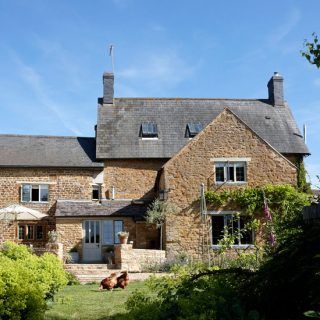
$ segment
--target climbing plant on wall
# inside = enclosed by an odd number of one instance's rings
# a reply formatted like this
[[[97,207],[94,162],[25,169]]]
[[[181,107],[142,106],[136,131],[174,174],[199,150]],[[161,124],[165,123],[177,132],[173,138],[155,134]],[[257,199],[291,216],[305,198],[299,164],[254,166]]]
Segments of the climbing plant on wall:
[[[299,233],[302,216],[301,212],[303,207],[310,204],[310,195],[300,191],[289,185],[267,185],[261,188],[246,188],[218,191],[206,191],[206,197],[207,203],[209,207],[214,210],[218,209],[233,210],[239,210],[241,214],[250,216],[253,218],[263,218],[264,200],[266,199],[269,208],[273,218],[273,223],[278,243],[281,242],[290,234],[295,233]]]

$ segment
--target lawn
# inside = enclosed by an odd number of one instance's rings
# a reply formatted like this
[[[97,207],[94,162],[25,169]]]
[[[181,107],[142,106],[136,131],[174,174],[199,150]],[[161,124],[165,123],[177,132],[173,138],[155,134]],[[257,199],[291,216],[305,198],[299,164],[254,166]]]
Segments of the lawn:
[[[49,309],[45,315],[45,319],[65,320],[74,319],[96,320],[113,319],[125,319],[124,313],[126,312],[125,303],[128,297],[135,289],[142,288],[146,285],[141,281],[136,281],[130,283],[126,289],[116,289],[113,291],[100,291],[98,288],[98,284],[93,284],[68,286],[55,295],[54,302],[49,303]]]

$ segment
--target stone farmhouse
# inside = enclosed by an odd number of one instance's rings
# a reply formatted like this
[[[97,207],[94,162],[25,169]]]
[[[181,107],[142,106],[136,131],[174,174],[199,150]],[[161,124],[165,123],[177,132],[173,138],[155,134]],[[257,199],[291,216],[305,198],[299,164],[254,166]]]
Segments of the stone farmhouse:
[[[276,72],[268,83],[268,99],[116,98],[114,98],[114,74],[103,73],[103,97],[98,99],[97,122],[94,137],[35,136],[23,135],[0,135],[0,209],[13,205],[19,205],[47,215],[43,217],[23,216],[10,222],[2,220],[0,224],[0,241],[10,240],[39,247],[46,245],[48,231],[56,229],[66,253],[76,246],[83,262],[100,261],[105,247],[118,243],[117,233],[122,230],[128,231],[134,248],[159,249],[159,230],[144,221],[148,206],[155,198],[168,199],[180,210],[166,220],[163,243],[167,255],[172,256],[184,252],[195,255],[199,250],[200,221],[199,206],[194,204],[199,198],[199,187],[202,183],[208,189],[221,186],[225,188],[254,187],[269,184],[297,184],[297,161],[301,161],[309,152],[284,96],[283,89],[283,77]],[[217,212],[211,214],[212,226],[211,244],[216,246],[224,226],[233,212]],[[249,246],[252,240],[250,236],[239,241],[238,246]],[[242,227],[240,219],[238,227]]]

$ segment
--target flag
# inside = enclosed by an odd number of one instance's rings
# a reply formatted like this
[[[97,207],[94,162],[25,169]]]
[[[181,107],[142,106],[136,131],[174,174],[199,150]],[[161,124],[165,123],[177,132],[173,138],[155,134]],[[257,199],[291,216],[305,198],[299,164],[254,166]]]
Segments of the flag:
[[[114,45],[113,47],[112,43],[109,47],[109,56],[112,56],[113,52]]]

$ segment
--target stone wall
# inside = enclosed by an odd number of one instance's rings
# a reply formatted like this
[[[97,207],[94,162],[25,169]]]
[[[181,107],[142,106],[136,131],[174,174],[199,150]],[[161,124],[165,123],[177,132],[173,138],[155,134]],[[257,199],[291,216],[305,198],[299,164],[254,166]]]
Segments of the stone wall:
[[[297,180],[296,167],[273,149],[253,132],[232,113],[226,110],[221,114],[176,155],[165,164],[163,172],[164,185],[165,189],[170,189],[169,199],[178,206],[180,212],[168,218],[166,225],[166,248],[169,256],[177,255],[182,252],[196,256],[199,252],[199,248],[201,241],[201,229],[199,213],[199,184],[204,183],[206,189],[222,190],[226,188],[258,187],[269,183],[274,184],[288,184],[295,185]],[[214,164],[212,158],[252,158],[247,164],[247,183],[240,185],[227,185],[220,187],[215,184]]]
[[[166,258],[165,257],[165,251],[163,250],[138,249],[133,249],[131,244],[121,244],[115,246],[115,262],[118,267],[122,270],[126,270],[130,272],[140,272],[148,270],[148,267],[160,264],[165,262]]]
[[[104,178],[104,192],[107,198],[111,198],[112,190],[112,185],[115,189],[115,199],[152,199],[154,196],[154,188],[158,171],[167,160],[161,159],[118,159],[116,160],[111,160],[105,161]]]
[[[37,210],[50,216],[42,221],[46,228],[46,235],[49,230],[55,229],[55,221],[54,217],[56,200],[70,199],[75,200],[91,200],[93,179],[97,173],[97,169],[88,169],[74,168],[70,169],[52,168],[0,168],[0,209],[13,204],[17,204]],[[21,187],[22,183],[49,184],[49,201],[45,203],[31,203],[21,202]],[[21,242],[17,240],[16,227],[10,229],[5,237],[0,237],[0,239],[11,240]],[[36,241],[24,241],[22,242],[28,244],[32,243],[36,245]],[[43,246],[46,241],[43,241]]]

